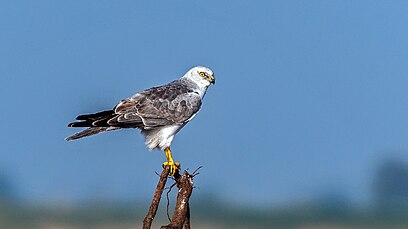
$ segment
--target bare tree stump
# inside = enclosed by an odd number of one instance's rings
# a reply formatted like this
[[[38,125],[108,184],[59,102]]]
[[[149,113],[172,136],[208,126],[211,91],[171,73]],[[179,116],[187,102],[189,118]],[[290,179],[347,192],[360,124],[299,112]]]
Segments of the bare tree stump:
[[[189,205],[189,199],[192,193],[193,187],[193,179],[192,181],[193,176],[186,171],[180,178],[176,180],[178,189],[179,189],[177,199],[176,205],[171,222],[170,224],[161,227],[161,229],[181,229],[186,222],[188,228],[190,227],[189,216],[190,218]]]
[[[176,204],[172,219],[170,224],[161,227],[161,229],[182,229],[184,224],[185,229],[190,229],[190,214],[189,199],[192,193],[193,187],[193,180],[194,174],[189,174],[186,170],[182,176],[177,172],[174,176],[178,190],[178,192]],[[170,167],[166,166],[161,173],[160,178],[158,183],[150,206],[147,214],[143,222],[143,229],[150,229],[158,208],[160,201],[169,173],[169,168]]]
[[[150,229],[152,223],[157,211],[160,201],[165,185],[166,184],[169,173],[169,166],[166,166],[163,170],[160,176],[160,178],[155,191],[152,201],[147,214],[143,222],[143,229]]]

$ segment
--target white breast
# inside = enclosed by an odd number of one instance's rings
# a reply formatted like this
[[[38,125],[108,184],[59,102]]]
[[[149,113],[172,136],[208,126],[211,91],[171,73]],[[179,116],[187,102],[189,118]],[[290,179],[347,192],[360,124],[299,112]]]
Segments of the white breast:
[[[180,125],[174,124],[176,125],[166,126],[161,128],[157,128],[148,130],[143,130],[141,131],[142,133],[145,137],[145,143],[149,150],[156,149],[154,148],[159,148],[163,150],[168,147],[170,147],[171,144],[175,135],[185,124]]]

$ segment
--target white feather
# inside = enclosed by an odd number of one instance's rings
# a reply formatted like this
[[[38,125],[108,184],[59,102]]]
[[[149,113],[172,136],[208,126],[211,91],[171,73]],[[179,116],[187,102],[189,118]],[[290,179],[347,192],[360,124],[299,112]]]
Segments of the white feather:
[[[180,125],[178,124],[174,124],[176,125],[167,126],[159,129],[143,130],[141,131],[142,133],[145,137],[145,143],[148,149],[151,150],[156,149],[154,148],[159,148],[163,150],[168,147],[170,147],[171,144],[175,135],[185,124]]]
[[[208,87],[209,87],[211,83],[210,82],[199,75],[199,72],[205,72],[209,74],[209,75],[213,75],[213,72],[209,68],[201,66],[196,66],[188,71],[183,77],[188,79],[195,83],[197,86],[195,92],[197,92],[200,96],[203,99]]]
[[[140,132],[145,136],[145,143],[150,151],[157,148],[163,150],[171,145],[174,137],[180,129],[184,127],[184,125],[188,123],[197,113],[191,116],[185,123],[181,124],[175,124],[158,128],[150,129],[145,129]],[[202,100],[209,86],[210,86],[211,82],[210,82],[198,74],[201,72],[205,72],[209,75],[213,76],[213,72],[208,68],[200,66],[198,66],[189,70],[182,78],[186,78],[198,86],[193,91],[197,92],[200,96]]]

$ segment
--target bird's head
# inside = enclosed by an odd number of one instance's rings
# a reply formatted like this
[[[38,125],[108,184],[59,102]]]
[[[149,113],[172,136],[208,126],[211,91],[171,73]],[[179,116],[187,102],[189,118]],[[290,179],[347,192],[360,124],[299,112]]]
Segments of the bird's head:
[[[193,81],[198,85],[202,87],[207,87],[211,84],[215,84],[215,79],[214,74],[212,70],[206,67],[200,66],[196,66],[188,71],[185,76],[186,77]]]

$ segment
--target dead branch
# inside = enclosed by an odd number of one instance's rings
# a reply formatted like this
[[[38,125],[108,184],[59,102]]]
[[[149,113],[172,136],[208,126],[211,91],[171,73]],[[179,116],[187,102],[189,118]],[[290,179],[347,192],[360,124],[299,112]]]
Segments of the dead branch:
[[[166,184],[170,168],[168,167],[170,166],[166,166],[163,170],[160,176],[159,182],[158,183],[148,212],[143,222],[143,229],[150,229],[152,223],[157,211],[160,201],[165,185]]]
[[[176,180],[177,186],[179,190],[177,198],[176,204],[171,223],[165,226],[162,226],[161,229],[181,229],[184,225],[188,228],[190,228],[190,222],[189,217],[190,219],[189,199],[192,193],[193,188],[193,184],[192,175],[185,171],[183,175]]]
[[[178,192],[176,204],[172,219],[170,224],[161,227],[161,229],[182,229],[184,224],[184,229],[190,229],[190,214],[189,199],[192,193],[193,187],[193,178],[195,174],[189,174],[186,170],[182,176],[177,172],[174,176],[178,190]],[[161,173],[160,178],[153,197],[149,210],[143,222],[143,229],[150,229],[152,223],[157,211],[160,201],[169,173],[169,168],[170,167],[166,166]]]
[[[189,202],[187,202],[187,211],[185,220],[184,224],[184,228],[186,229],[190,229],[190,209]]]

